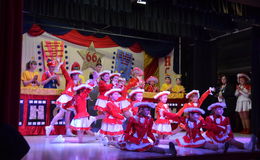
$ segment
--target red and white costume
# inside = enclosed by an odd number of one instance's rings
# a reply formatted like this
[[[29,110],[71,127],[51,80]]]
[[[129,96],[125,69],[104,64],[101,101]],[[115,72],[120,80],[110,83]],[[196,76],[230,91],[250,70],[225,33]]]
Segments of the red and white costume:
[[[153,124],[153,119],[149,116],[135,115],[137,116],[130,117],[126,128],[125,133],[122,139],[123,140],[119,142],[119,145],[122,150],[137,151],[146,151],[153,147],[154,145],[148,140],[148,136],[150,138],[155,142],[155,138],[152,132],[151,132]],[[142,105],[146,106],[149,105],[149,107],[154,108],[154,104],[145,102],[141,102],[139,106],[138,104],[137,107],[142,107]]]
[[[133,116],[137,115],[138,111],[138,107],[135,107],[135,104],[139,102],[140,102],[142,101],[135,100],[133,101],[131,101],[130,108],[130,112],[131,112]],[[134,89],[136,90],[132,90],[129,94],[130,99],[134,99],[132,98],[136,95],[134,94],[140,93],[144,93],[144,90],[142,89]]]
[[[216,115],[214,114],[207,117],[206,118],[207,125],[208,124],[213,126],[214,125],[219,127],[223,129],[222,130],[221,132],[217,132],[213,130],[208,130],[203,134],[206,139],[211,142],[215,144],[222,143],[224,143],[234,138],[234,137],[233,133],[231,129],[230,122],[229,118],[221,115]],[[210,110],[214,109],[218,107],[226,108],[226,107],[225,103],[214,103],[208,107],[208,110]]]
[[[149,84],[145,87],[145,91],[148,92],[159,92],[159,89],[155,84],[159,83],[158,82],[158,78],[154,77],[155,76],[151,76],[146,80],[147,81],[145,82]],[[151,86],[150,81],[154,81],[155,83],[153,86],[152,84]]]
[[[124,117],[122,111],[120,107],[120,102],[116,101],[108,101],[103,111],[105,112],[105,117],[102,122],[101,128],[99,132],[104,135],[109,136],[119,136],[123,134],[124,133],[122,125],[125,118]],[[111,94],[115,92],[119,92],[122,90],[118,89],[112,89],[108,91],[107,91],[105,95],[105,96],[109,96]]]
[[[197,94],[199,98],[198,102],[196,103],[191,102],[187,103],[184,104],[184,105],[177,113],[178,116],[181,116],[186,108],[191,108],[195,107],[196,108],[200,108],[200,107],[204,101],[208,96],[208,95],[213,93],[210,93],[214,90],[213,88],[209,88],[209,90],[208,90],[204,93],[203,93],[201,97],[200,97],[200,95],[198,90],[193,90],[186,95],[186,99],[189,99],[193,94]]]
[[[62,109],[67,109],[69,108],[65,108],[64,105],[71,100],[72,100],[73,96],[74,96],[75,92],[73,88],[78,85],[80,84],[75,84],[73,79],[70,76],[70,74],[82,74],[82,72],[77,70],[72,70],[69,74],[65,68],[65,64],[62,64],[64,65],[60,65],[62,66],[60,67],[63,74],[65,78],[66,82],[66,87],[64,91],[63,91],[61,96],[56,100],[56,104],[61,104]]]
[[[75,104],[74,105],[76,112],[76,114],[73,119],[72,119],[70,128],[73,130],[77,130],[75,131],[81,130],[85,131],[90,130],[90,125],[97,119],[94,117],[89,115],[89,114],[86,109],[86,99],[91,91],[92,91],[93,87],[87,84],[83,84],[73,88],[75,89],[73,90],[77,90],[79,93],[76,94],[73,99],[74,99]]]
[[[130,106],[131,104],[128,99],[127,96],[128,92],[128,88],[124,85],[125,86],[121,86],[121,96],[118,101],[120,101],[120,106],[122,111],[124,112],[129,111],[129,109],[132,107]],[[123,78],[119,78],[119,81],[125,81],[125,79]]]
[[[113,86],[113,85],[102,80],[100,80],[98,84],[99,88],[99,97],[98,95],[97,99],[94,109],[99,111],[103,112],[106,107],[106,105],[108,101],[108,97],[104,95],[106,92],[110,90]],[[100,77],[101,76],[105,74],[110,74],[110,71],[104,71],[100,73]]]
[[[170,109],[167,104],[160,102],[159,102],[156,107],[157,120],[155,122],[152,128],[152,132],[161,135],[171,135],[172,133],[171,123],[170,119],[166,118],[163,113],[166,112],[170,112]],[[158,99],[160,97],[164,95],[168,95],[171,93],[168,91],[164,91],[159,93],[154,96],[154,99]]]
[[[206,123],[203,119],[200,119],[196,121],[192,121],[187,115],[187,117],[183,117],[179,118],[179,122],[185,125],[186,131],[186,135],[185,135],[182,137],[180,137],[175,140],[178,145],[178,146],[185,147],[192,147],[194,148],[201,147],[206,143],[206,139],[202,136],[201,132],[201,128],[209,129],[213,130],[217,132],[218,130],[222,128],[218,128],[214,125],[210,125]],[[195,112],[202,114],[206,113],[201,109],[196,107],[194,108],[187,108],[183,111],[186,113]],[[166,116],[171,119],[176,120],[179,116],[176,114],[169,113],[165,113]]]

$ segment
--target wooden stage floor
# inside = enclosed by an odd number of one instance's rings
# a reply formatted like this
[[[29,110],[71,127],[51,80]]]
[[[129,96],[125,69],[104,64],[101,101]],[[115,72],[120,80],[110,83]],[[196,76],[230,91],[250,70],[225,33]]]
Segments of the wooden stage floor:
[[[73,137],[65,137],[66,142],[62,143],[57,143],[51,142],[58,136],[54,135],[49,137],[41,136],[25,136],[25,138],[28,142],[31,148],[28,154],[21,160],[79,160],[86,159],[97,160],[102,159],[106,160],[127,159],[160,159],[169,158],[169,156],[162,154],[147,152],[136,152],[122,151],[118,149],[111,146],[109,147],[104,146],[98,141],[94,137],[86,136],[84,138],[84,143],[78,143],[77,138]],[[222,155],[222,150],[217,151],[213,151],[205,149],[191,148],[185,148],[176,146],[177,152],[177,157],[181,157],[185,156],[186,157],[198,155]],[[240,141],[244,143],[249,142],[251,135],[235,134],[235,138]],[[238,149],[233,147],[231,147],[228,152],[237,153],[239,154],[248,152],[250,151]],[[181,132],[171,137],[173,139],[184,134],[184,132]],[[160,147],[167,148],[167,145],[159,145]]]

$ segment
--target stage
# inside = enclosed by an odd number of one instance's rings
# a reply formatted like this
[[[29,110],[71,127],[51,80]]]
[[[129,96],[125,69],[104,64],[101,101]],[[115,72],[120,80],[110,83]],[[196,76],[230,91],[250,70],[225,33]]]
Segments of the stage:
[[[92,159],[96,160],[103,159],[107,160],[126,159],[165,159],[172,158],[167,155],[155,153],[147,152],[136,152],[122,151],[118,149],[111,146],[109,147],[104,146],[98,141],[94,137],[86,136],[84,138],[84,143],[77,143],[77,138],[73,137],[65,137],[66,142],[62,143],[54,143],[53,141],[58,135],[54,135],[49,137],[43,136],[25,136],[25,138],[28,142],[31,148],[28,153],[22,160],[59,160],[71,160]],[[215,159],[219,159],[223,160],[223,150],[213,151],[205,149],[189,148],[185,148],[176,146],[178,160],[179,159],[196,159],[196,157],[189,157],[192,156],[196,156],[202,158],[201,156],[206,156],[205,158]],[[259,152],[255,152],[253,154],[246,150],[237,149],[232,146],[228,149],[228,154],[224,155],[226,160],[227,156],[230,159],[244,159],[243,156],[247,158],[255,159],[259,158]],[[251,135],[244,135],[235,133],[235,136],[237,140],[244,143],[249,142]],[[180,132],[170,138],[173,139],[184,134],[184,132]],[[160,147],[167,148],[167,145],[159,145]]]

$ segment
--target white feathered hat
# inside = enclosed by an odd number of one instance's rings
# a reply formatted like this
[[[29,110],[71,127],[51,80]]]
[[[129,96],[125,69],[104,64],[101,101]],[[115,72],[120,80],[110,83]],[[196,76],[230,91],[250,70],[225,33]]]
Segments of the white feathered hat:
[[[111,89],[104,94],[105,96],[109,96],[111,94],[115,92],[117,92],[121,93],[122,90],[118,88],[114,88],[112,89]]]
[[[77,70],[73,70],[69,72],[70,76],[72,74],[83,74],[81,71]]]
[[[78,90],[79,90],[83,88],[93,89],[93,87],[88,84],[82,84],[80,85],[79,85],[73,88],[73,90],[77,91]]]
[[[207,108],[209,111],[214,109],[218,107],[226,108],[226,104],[222,102],[216,102],[218,103],[214,103],[207,107],[209,108]]]
[[[186,108],[184,111],[184,113],[189,113],[193,112],[203,114],[205,114],[205,111],[202,109],[200,108],[192,107],[190,108]]]
[[[142,107],[146,107],[155,108],[155,104],[151,102],[138,102],[134,104],[134,107],[140,107],[138,108]]]
[[[105,70],[101,72],[100,71],[99,76],[101,76],[105,74],[109,74],[109,76],[111,72],[109,70]]]
[[[251,80],[249,76],[243,73],[238,73],[237,76],[237,80],[239,83],[239,78],[243,77],[247,79],[247,81],[250,81]]]
[[[194,90],[190,91],[190,92],[186,94],[186,99],[189,99],[190,96],[194,94],[197,94],[199,98],[200,96],[199,90]]]
[[[144,89],[134,89],[136,90],[132,90],[129,94],[129,97],[132,97],[134,94],[139,93],[144,93]]]
[[[151,77],[147,78],[146,83],[150,83],[148,82],[153,81],[157,84],[158,82],[158,78],[154,76],[149,76]]]
[[[122,75],[119,73],[111,73],[110,76],[110,78],[117,76],[120,77]]]
[[[157,93],[154,97],[154,99],[158,99],[160,97],[164,95],[169,95],[171,93],[168,91],[164,91]]]

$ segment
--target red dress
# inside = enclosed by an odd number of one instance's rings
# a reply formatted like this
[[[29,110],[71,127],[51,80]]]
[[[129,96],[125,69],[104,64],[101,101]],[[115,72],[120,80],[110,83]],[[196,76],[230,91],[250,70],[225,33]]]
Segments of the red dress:
[[[108,101],[108,97],[104,96],[105,93],[111,89],[113,85],[111,84],[107,84],[105,81],[101,80],[100,80],[98,84],[99,88],[99,97],[98,95],[97,99],[94,109],[99,111],[103,112],[106,107],[106,105]]]
[[[127,92],[128,90],[126,86],[124,86],[120,89],[122,90],[121,92],[121,96],[118,100],[120,103],[120,107],[123,113],[124,112],[129,111],[131,108],[131,104],[127,98],[127,96],[128,92]]]
[[[146,92],[159,92],[159,91],[158,87],[154,85],[155,86],[151,85],[148,85],[145,89]]]
[[[146,151],[151,148],[154,147],[148,139],[148,137],[151,138],[155,143],[155,138],[152,132],[151,132],[153,124],[153,119],[150,117],[146,117],[138,115],[137,116],[131,117],[129,119],[127,127],[122,141],[119,142],[119,145],[122,150],[137,151]]]
[[[198,103],[192,103],[194,102],[186,103],[184,105],[177,113],[178,116],[181,116],[186,108],[191,108],[195,107],[200,108],[200,107],[205,99],[206,99],[211,92],[210,90],[206,91],[205,94],[204,92],[200,98],[199,97]]]
[[[74,105],[76,112],[76,114],[73,119],[72,119],[70,128],[74,130],[82,130],[86,131],[90,129],[90,124],[91,126],[92,122],[96,120],[95,117],[89,115],[89,114],[86,109],[86,99],[91,91],[93,90],[89,89],[82,89],[79,93],[74,96],[75,105]]]
[[[61,96],[56,100],[56,104],[62,104],[62,108],[65,109],[67,109],[71,107],[67,105],[66,106],[68,107],[64,107],[64,103],[65,104],[71,100],[72,100],[73,96],[75,95],[75,90],[74,92],[73,88],[78,85],[77,83],[77,85],[75,84],[73,79],[71,78],[64,65],[61,65],[61,70],[65,78],[66,82],[66,87],[64,91],[63,91]]]
[[[170,112],[170,110],[167,104],[165,104],[161,102],[159,102],[156,107],[157,120],[155,122],[152,128],[152,132],[155,133],[159,134],[160,135],[171,135],[172,133],[171,123],[170,119],[169,119],[162,113],[166,112]]]
[[[138,107],[134,107],[134,104],[142,101],[132,101],[130,105],[130,111],[132,114],[134,116],[138,114]]]
[[[103,119],[100,131],[101,134],[111,136],[118,136],[123,134],[124,133],[122,125],[123,124],[124,116],[122,115],[122,111],[120,108],[120,102],[110,101],[107,104],[105,110],[104,108],[105,114],[105,118]]]
[[[211,142],[216,144],[219,143],[224,143],[234,138],[233,132],[232,132],[230,124],[230,121],[228,117],[212,115],[211,115],[207,117],[206,118],[206,122],[210,125],[220,126],[223,130],[221,132],[217,132],[213,130],[207,130],[205,134],[205,138]]]
[[[129,89],[144,88],[144,84],[143,86],[144,82],[139,80],[139,79],[135,77],[136,78],[131,78],[128,83],[127,88]]]

